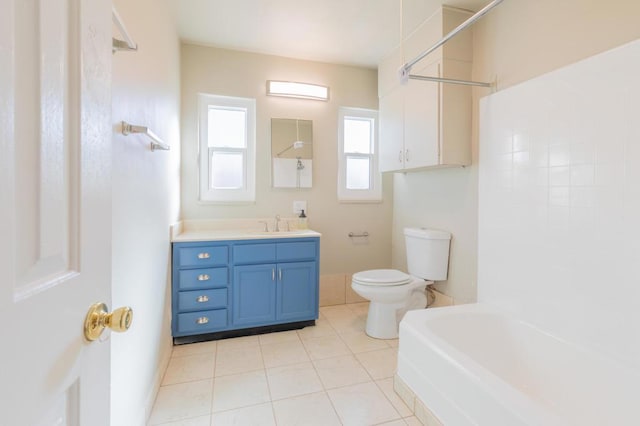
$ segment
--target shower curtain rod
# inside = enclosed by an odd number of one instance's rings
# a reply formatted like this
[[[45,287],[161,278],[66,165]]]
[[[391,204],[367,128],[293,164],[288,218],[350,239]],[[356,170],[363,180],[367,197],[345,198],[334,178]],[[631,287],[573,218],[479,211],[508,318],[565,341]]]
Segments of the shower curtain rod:
[[[400,79],[402,84],[407,84],[409,79],[432,81],[445,83],[477,86],[486,87],[491,87],[492,83],[450,79],[435,77],[420,76],[411,74],[411,68],[417,63],[443,45],[457,34],[473,24],[495,7],[505,0],[494,0],[457,27],[447,34],[442,39],[410,61],[406,63],[400,68],[399,73]]]
[[[463,85],[471,86],[488,87],[492,87],[493,83],[480,82],[464,80],[452,79],[436,77],[425,76],[419,75],[409,75],[409,79],[416,80],[425,81],[429,81],[445,83]]]

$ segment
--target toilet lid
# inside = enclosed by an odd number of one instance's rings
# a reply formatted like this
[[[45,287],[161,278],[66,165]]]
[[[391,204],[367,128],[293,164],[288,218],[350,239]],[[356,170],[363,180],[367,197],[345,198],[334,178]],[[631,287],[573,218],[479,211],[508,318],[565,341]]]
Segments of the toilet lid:
[[[411,276],[401,271],[390,269],[379,269],[375,270],[370,270],[359,272],[353,275],[352,281],[362,285],[381,286],[389,286],[404,285],[409,283],[413,280]]]

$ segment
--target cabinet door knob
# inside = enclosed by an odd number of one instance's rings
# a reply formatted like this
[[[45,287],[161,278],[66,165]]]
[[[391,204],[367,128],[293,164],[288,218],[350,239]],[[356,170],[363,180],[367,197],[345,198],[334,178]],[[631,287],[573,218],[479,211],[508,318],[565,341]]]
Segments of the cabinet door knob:
[[[206,281],[210,279],[210,276],[207,274],[201,274],[196,278],[200,281]]]
[[[198,303],[204,303],[209,301],[209,300],[208,296],[204,295],[201,295],[196,299]]]
[[[196,321],[196,323],[200,325],[207,324],[209,322],[209,318],[207,317],[199,317]]]
[[[278,280],[281,281],[282,281],[282,269],[278,269]]]
[[[275,270],[273,267],[272,272],[272,281],[275,281]]]
[[[199,253],[197,257],[200,259],[208,259],[210,258],[210,254],[207,252],[201,252],[203,253]]]
[[[405,152],[405,161],[408,161],[406,162],[410,161],[409,156],[409,149],[406,149]]]
[[[403,160],[403,151],[401,150],[399,151],[399,155],[398,159],[401,164]]]

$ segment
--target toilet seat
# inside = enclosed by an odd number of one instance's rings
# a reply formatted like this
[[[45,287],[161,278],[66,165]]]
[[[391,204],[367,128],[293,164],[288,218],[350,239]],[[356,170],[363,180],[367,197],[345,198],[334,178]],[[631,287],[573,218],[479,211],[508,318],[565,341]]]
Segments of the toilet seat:
[[[381,287],[405,285],[410,283],[415,279],[402,271],[391,269],[377,269],[373,270],[362,271],[353,275],[352,282],[358,284],[368,286],[377,286]]]

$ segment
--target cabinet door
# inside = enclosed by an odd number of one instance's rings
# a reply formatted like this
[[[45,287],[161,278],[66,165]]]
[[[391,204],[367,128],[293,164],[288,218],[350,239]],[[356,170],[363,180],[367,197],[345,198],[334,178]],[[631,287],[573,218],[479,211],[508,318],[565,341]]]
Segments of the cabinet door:
[[[233,301],[233,325],[261,325],[261,323],[270,323],[274,321],[276,317],[276,312],[275,308],[276,302],[276,264],[259,265],[239,266],[234,268],[234,278],[232,287],[233,293],[232,297]]]
[[[440,164],[439,128],[440,116],[440,83],[426,81],[410,80],[405,89],[405,97],[404,112],[405,116],[404,129],[404,169],[411,169],[436,165]],[[439,62],[415,71],[416,75],[439,77]]]
[[[277,307],[277,320],[308,320],[317,318],[318,300],[318,280],[315,262],[297,262],[295,263],[286,263],[278,264]]]
[[[403,146],[403,132],[404,120],[403,116],[404,100],[404,86],[398,86],[387,94],[379,99],[379,118],[380,122],[379,135],[379,168],[381,172],[400,170],[403,168],[403,156],[404,151]]]

